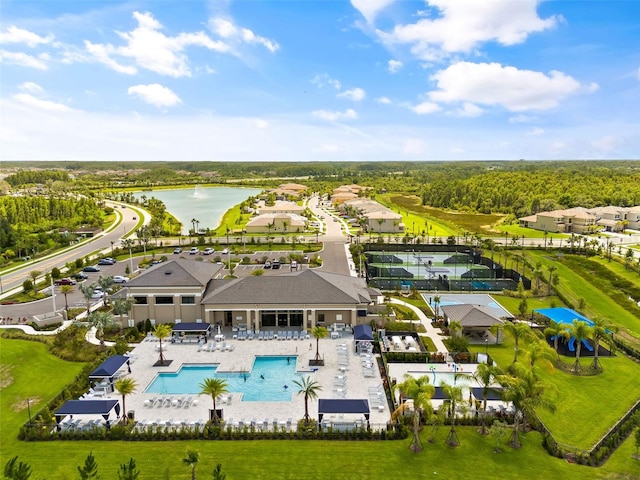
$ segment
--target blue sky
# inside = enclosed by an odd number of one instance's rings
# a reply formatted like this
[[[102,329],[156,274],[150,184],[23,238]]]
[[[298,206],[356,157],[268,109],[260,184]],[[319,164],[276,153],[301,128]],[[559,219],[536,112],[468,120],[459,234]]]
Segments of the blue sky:
[[[0,160],[146,160],[283,161],[551,159],[615,159],[640,158],[640,1],[435,0],[231,1],[47,1],[3,0],[0,27]]]

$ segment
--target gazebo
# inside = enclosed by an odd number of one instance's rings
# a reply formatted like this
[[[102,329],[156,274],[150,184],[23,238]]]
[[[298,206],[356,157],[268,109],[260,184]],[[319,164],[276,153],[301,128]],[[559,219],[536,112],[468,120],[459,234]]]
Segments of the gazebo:
[[[182,322],[180,323],[176,323],[172,328],[172,342],[177,342],[176,335],[181,339],[186,335],[203,335],[206,341],[207,336],[211,329],[211,324],[207,323],[189,322]]]
[[[367,423],[367,428],[369,428],[370,410],[368,399],[318,399],[318,424],[321,425],[324,416],[328,414],[363,414]],[[358,422],[353,422],[354,426]]]
[[[371,326],[367,325],[358,325],[353,328],[355,347],[355,351],[358,352],[369,349],[373,342],[373,332]]]
[[[58,409],[55,413],[56,420],[58,431],[60,428],[60,424],[64,417],[69,416],[73,417],[74,415],[83,416],[101,416],[106,422],[106,426],[110,427],[110,416],[113,411],[117,420],[120,416],[120,405],[118,400],[112,399],[106,399],[104,400],[69,400]]]
[[[130,357],[122,355],[115,355],[106,359],[106,360],[89,375],[89,379],[102,383],[110,388],[110,391],[113,391],[113,382],[118,376],[120,370],[126,363],[128,372],[131,373],[130,362]]]

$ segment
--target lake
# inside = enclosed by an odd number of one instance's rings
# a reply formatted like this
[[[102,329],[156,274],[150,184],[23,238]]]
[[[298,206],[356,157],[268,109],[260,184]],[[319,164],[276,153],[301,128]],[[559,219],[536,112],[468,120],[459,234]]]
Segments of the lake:
[[[254,188],[212,187],[205,187],[197,186],[190,189],[183,189],[137,192],[133,195],[139,200],[143,195],[149,198],[154,197],[163,202],[169,212],[182,223],[182,234],[187,234],[192,225],[191,219],[199,220],[199,229],[214,229],[218,227],[225,212],[234,206],[240,204],[249,197],[258,195],[263,190]]]

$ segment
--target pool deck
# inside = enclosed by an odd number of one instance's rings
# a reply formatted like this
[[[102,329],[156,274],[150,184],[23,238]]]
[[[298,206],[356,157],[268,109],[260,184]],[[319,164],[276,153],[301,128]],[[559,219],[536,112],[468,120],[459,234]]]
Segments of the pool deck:
[[[159,356],[158,350],[159,342],[153,337],[148,337],[132,351],[131,373],[125,373],[137,382],[137,391],[126,397],[126,409],[135,411],[135,420],[144,423],[184,422],[189,423],[209,420],[209,409],[213,408],[212,399],[204,395],[191,395],[198,403],[180,407],[166,401],[164,406],[147,406],[149,400],[159,395],[143,392],[159,372],[175,372],[184,364],[218,364],[220,371],[241,373],[252,365],[254,356],[297,356],[297,372],[309,372],[322,387],[318,398],[370,399],[370,388],[382,387],[381,378],[374,358],[374,376],[365,377],[361,357],[354,352],[354,342],[352,333],[343,332],[341,338],[320,340],[320,353],[326,364],[321,367],[309,367],[309,360],[315,357],[316,340],[312,338],[303,340],[227,340],[226,343],[234,345],[234,351],[200,351],[197,343],[163,343],[164,358],[173,361],[169,366],[153,367]],[[240,393],[232,392],[231,404],[226,403],[226,396],[216,403],[216,408],[224,410],[224,420],[237,424],[242,419],[246,425],[255,419],[261,426],[266,419],[271,427],[276,418],[279,426],[284,427],[288,419],[292,419],[292,429],[304,413],[304,395],[297,395],[296,385],[288,385],[293,394],[291,402],[243,402]],[[385,400],[383,408],[371,405],[370,423],[374,427],[379,427],[387,422],[390,416],[389,407]],[[338,352],[339,348],[346,348],[349,353],[348,365],[339,365]],[[318,419],[317,400],[309,400],[309,413],[312,418]],[[346,377],[346,386],[335,386],[335,385]],[[175,400],[189,395],[167,395]],[[110,398],[122,399],[115,391]],[[318,368],[314,373],[311,368]],[[336,375],[344,378],[336,379]]]

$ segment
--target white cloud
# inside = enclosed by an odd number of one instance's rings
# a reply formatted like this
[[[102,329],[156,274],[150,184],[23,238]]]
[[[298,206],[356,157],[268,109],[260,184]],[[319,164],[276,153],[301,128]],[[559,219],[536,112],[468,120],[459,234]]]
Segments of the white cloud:
[[[409,108],[417,114],[422,115],[434,113],[440,111],[441,107],[437,104],[432,102],[423,102],[417,105],[411,106]]]
[[[540,0],[427,0],[428,5],[433,6],[431,18],[421,18],[414,24],[396,25],[391,33],[378,31],[378,35],[387,43],[411,44],[414,55],[427,60],[432,60],[439,56],[438,50],[447,54],[458,53],[470,53],[482,43],[494,41],[503,45],[512,45],[524,42],[531,33],[539,32],[555,27],[562,18],[554,16],[542,20],[538,15],[536,10]]]
[[[310,82],[315,85],[319,88],[323,88],[326,86],[330,86],[337,90],[341,89],[342,85],[340,81],[336,79],[330,77],[327,73],[322,73],[324,74],[319,74],[314,77]]]
[[[513,124],[522,123],[526,123],[534,120],[537,118],[534,116],[526,115],[522,114],[518,114],[518,115],[513,116],[508,119],[508,122]]]
[[[142,13],[136,11],[132,15],[139,25],[130,32],[116,32],[120,38],[126,41],[126,45],[118,47],[108,44],[94,44],[86,42],[87,51],[97,60],[118,72],[129,74],[133,73],[133,66],[124,66],[112,57],[117,56],[134,61],[137,66],[160,74],[178,78],[192,75],[188,63],[188,58],[183,52],[189,46],[199,46],[217,52],[229,52],[229,47],[226,43],[213,40],[203,32],[181,33],[173,37],[167,36],[160,31],[163,27],[149,12]]]
[[[24,82],[17,87],[22,91],[39,94],[41,94],[44,92],[43,88],[39,85],[33,82]]]
[[[252,31],[250,29],[238,27],[230,20],[221,18],[212,18],[209,22],[210,28],[221,37],[227,40],[237,40],[249,44],[258,44],[263,46],[272,53],[273,53],[279,49],[279,44],[276,42],[265,37],[257,35]]]
[[[551,71],[549,75],[531,70],[520,70],[514,67],[501,65],[497,63],[481,63],[459,62],[433,75],[431,79],[437,83],[438,89],[429,93],[429,98],[435,102],[469,102],[486,105],[499,105],[511,111],[546,110],[555,107],[566,96],[580,92],[584,87],[573,78],[559,71]]]
[[[35,97],[32,95],[25,93],[20,93],[12,96],[13,99],[25,105],[37,108],[37,109],[55,112],[69,112],[73,110],[67,106],[63,104]]]
[[[382,104],[390,104],[393,102],[387,97],[383,96],[375,99],[376,102]]]
[[[591,145],[601,152],[606,153],[610,153],[614,151],[618,148],[618,144],[619,142],[617,138],[613,136],[603,136],[591,142]]]
[[[482,115],[483,111],[482,109],[473,103],[465,102],[462,107],[456,110],[454,114],[461,117],[476,117]]]
[[[535,127],[526,132],[526,135],[531,136],[539,136],[544,134],[545,132],[545,130],[541,128],[537,127]]]
[[[25,67],[34,68],[40,70],[47,70],[48,68],[45,62],[38,58],[28,54],[21,52],[11,52],[4,50],[0,50],[0,62],[8,64],[17,65]]]
[[[382,10],[395,1],[393,0],[351,0],[351,3],[354,8],[358,10],[367,21],[369,23],[373,23],[377,14]]]
[[[43,37],[27,30],[22,29],[12,25],[7,28],[4,32],[0,32],[0,44],[17,43],[21,43],[33,48],[41,44],[47,44],[53,41],[54,37],[51,35]]]
[[[403,66],[403,62],[396,60],[392,59],[388,61],[388,71],[391,73],[395,73],[400,70]]]
[[[261,129],[265,129],[269,127],[269,122],[263,119],[255,118],[257,119],[252,119],[250,123],[256,128]]]
[[[132,75],[136,74],[138,70],[135,66],[129,65],[123,65],[119,63],[110,56],[118,51],[112,45],[98,44],[94,44],[89,41],[84,41],[87,52],[91,55],[99,62],[104,64],[117,72]]]
[[[366,92],[362,89],[357,87],[352,89],[344,91],[336,96],[346,98],[353,101],[362,101],[366,96]]]
[[[357,119],[358,116],[356,111],[352,109],[348,109],[343,112],[338,111],[318,110],[311,112],[316,117],[330,122],[334,122],[342,120],[352,120]]]
[[[166,87],[158,84],[141,85],[130,86],[127,94],[136,96],[146,102],[159,108],[168,107],[172,107],[182,103],[181,100],[173,91]]]

